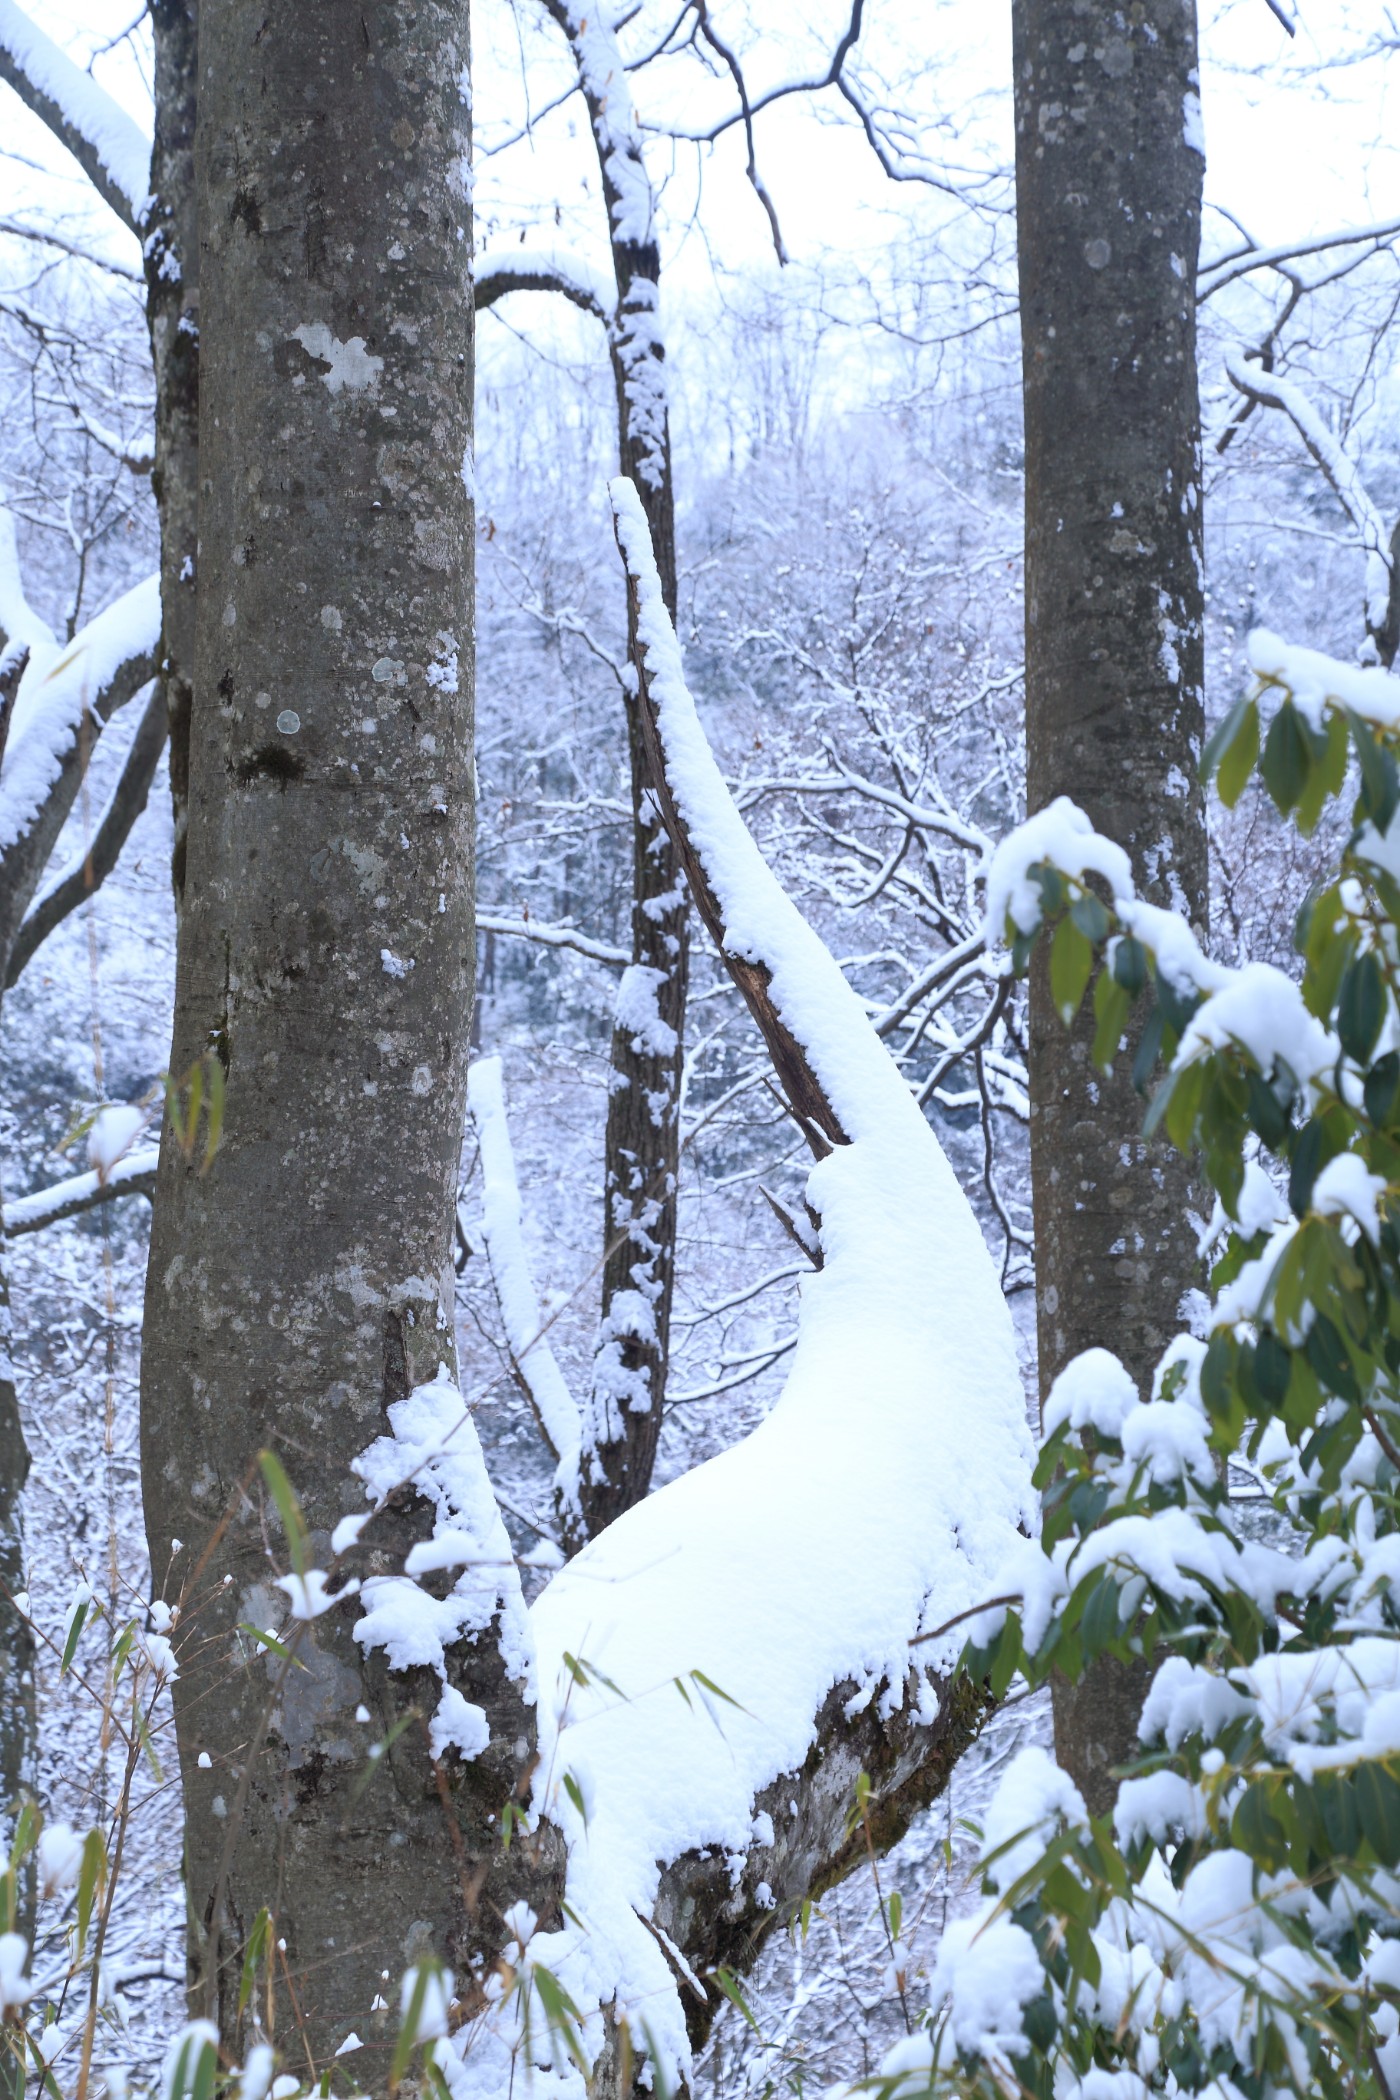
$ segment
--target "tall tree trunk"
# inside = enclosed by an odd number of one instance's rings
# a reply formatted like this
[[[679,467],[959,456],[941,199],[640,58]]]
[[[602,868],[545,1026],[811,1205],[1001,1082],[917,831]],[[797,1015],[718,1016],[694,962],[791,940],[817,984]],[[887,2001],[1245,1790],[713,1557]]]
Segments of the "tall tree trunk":
[[[331,0],[269,12],[258,0],[225,0],[200,18],[197,163],[201,291],[199,557],[186,871],[177,956],[173,1072],[213,1053],[227,1078],[222,1141],[207,1173],[164,1131],[148,1281],[143,1370],[143,1469],[152,1567],[194,1569],[183,1593],[174,1709],[185,1799],[192,2000],[236,2056],[266,2004],[238,2008],[239,1965],[258,1912],[270,1909],[279,1953],[271,2023],[276,2039],[320,2071],[353,2026],[370,2047],[355,2074],[382,2090],[374,2002],[406,1963],[433,1953],[460,1974],[501,1935],[499,1815],[532,1751],[534,1718],[492,1644],[452,1649],[453,1680],[488,1710],[493,1740],[477,1761],[435,1771],[421,1718],[429,1671],[394,1672],[352,1638],[358,1607],[342,1603],[300,1630],[299,1667],[288,1673],[237,1629],[275,1623],[270,1557],[287,1553],[256,1480],[258,1449],[275,1444],[302,1499],[314,1562],[326,1568],[333,1525],[365,1502],[351,1463],[386,1427],[386,1409],[454,1360],[452,1251],[472,989],[472,514],[466,486],[473,378],[465,0]],[[429,1510],[413,1486],[398,1490],[349,1564],[358,1573],[397,1573]],[[529,1893],[516,1848],[509,1894]]]
[[[638,697],[632,690],[626,704],[633,856],[632,960],[620,987],[612,1036],[605,1146],[604,1257],[601,1314],[590,1392],[584,1404],[579,1500],[585,1536],[594,1535],[649,1492],[664,1405],[675,1267],[683,1041],[688,980],[689,914],[680,854],[662,818],[642,729]],[[659,312],[661,261],[650,185],[621,58],[613,36],[568,0],[546,0],[551,14],[571,42],[597,148],[618,295],[609,338],[617,395],[620,469],[634,481],[644,504],[668,613],[676,618],[677,590],[673,476]]]
[[[626,717],[632,815],[633,887],[630,964],[619,989],[610,1054],[610,1086],[605,1136],[604,1259],[600,1326],[585,1420],[579,1491],[586,1532],[592,1537],[650,1489],[664,1407],[675,1273],[683,1047],[689,952],[689,910],[680,858],[656,798],[635,695],[629,693]],[[659,254],[653,241],[643,253],[617,247],[619,304],[612,349],[618,396],[620,466],[638,485],[654,538],[668,611],[675,617],[677,589],[671,452],[662,394],[660,433],[638,434],[635,404],[636,325],[651,333],[659,287]],[[660,375],[660,339],[640,352]]]
[[[172,873],[177,902],[183,891],[188,815],[189,748],[195,650],[196,544],[198,477],[199,255],[194,168],[197,91],[198,0],[152,0],[155,118],[151,178],[152,201],[144,247],[147,283],[147,309],[155,382],[155,458],[152,477],[161,533],[162,667],[170,741],[169,767],[174,821]]]
[[[1201,484],[1194,309],[1203,174],[1194,0],[1152,0],[1126,16],[1108,0],[1016,0],[1013,9],[1019,266],[1026,426],[1026,658],[1029,810],[1066,793],[1130,853],[1142,894],[1183,911],[1203,934],[1207,924],[1207,840],[1196,769],[1203,727]],[[1180,1299],[1197,1277],[1188,1166],[1165,1145],[1141,1142],[1142,1105],[1122,1064],[1108,1082],[1090,1064],[1091,1025],[1065,1029],[1054,1012],[1043,955],[1031,982],[1031,1135],[1041,1396],[1069,1358],[1095,1343],[1113,1349],[1144,1386],[1178,1322]],[[1056,1752],[1096,1810],[1112,1801],[1111,1765],[1133,1754],[1142,1679],[1108,1664],[1055,1699]]]

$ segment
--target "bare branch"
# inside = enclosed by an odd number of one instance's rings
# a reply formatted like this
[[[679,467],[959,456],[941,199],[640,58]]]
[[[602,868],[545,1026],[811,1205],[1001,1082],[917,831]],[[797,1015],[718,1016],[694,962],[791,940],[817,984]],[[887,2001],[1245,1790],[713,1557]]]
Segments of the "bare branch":
[[[1367,246],[1378,250],[1400,233],[1400,219],[1390,219],[1362,227],[1338,230],[1297,242],[1270,248],[1257,247],[1252,242],[1199,267],[1197,279],[1197,299],[1202,302],[1231,282],[1260,269],[1278,269],[1303,257],[1346,246]]]
[[[50,230],[26,224],[14,219],[0,219],[0,235],[52,248],[90,266],[138,285],[143,283],[143,273],[138,268],[98,254],[89,248]]]
[[[753,119],[744,74],[734,50],[720,38],[710,19],[707,0],[693,0],[700,29],[706,41],[725,64],[735,84],[739,97],[747,151],[747,176],[761,203],[768,219],[778,263],[784,267],[788,260],[775,207],[757,169]]]

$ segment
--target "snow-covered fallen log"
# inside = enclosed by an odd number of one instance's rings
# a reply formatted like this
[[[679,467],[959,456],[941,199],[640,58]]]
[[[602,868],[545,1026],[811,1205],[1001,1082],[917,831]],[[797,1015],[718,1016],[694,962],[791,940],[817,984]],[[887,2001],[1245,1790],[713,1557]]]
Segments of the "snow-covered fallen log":
[[[542,1706],[534,1807],[567,1834],[569,1923],[532,1937],[524,1960],[547,1967],[583,2014],[594,2092],[621,2091],[619,2029],[673,2089],[718,2000],[713,1963],[749,1959],[771,1924],[853,1862],[850,1821],[860,1769],[869,1772],[882,1835],[934,1791],[979,1723],[981,1689],[947,1681],[960,1636],[926,1644],[912,1673],[909,1642],[981,1599],[1019,1528],[1032,1523],[1031,1452],[1010,1320],[977,1223],[940,1148],[830,955],[782,891],[749,836],[719,775],[687,689],[637,497],[627,481],[612,486],[620,540],[637,604],[643,697],[665,764],[670,813],[717,910],[721,951],[761,981],[772,1022],[824,1105],[831,1139],[808,1179],[825,1265],[804,1283],[799,1334],[786,1389],[751,1437],[632,1508],[582,1551],[532,1608]],[[480,2035],[466,2062],[489,2082],[495,2044]],[[551,2053],[535,2017],[535,2052]]]

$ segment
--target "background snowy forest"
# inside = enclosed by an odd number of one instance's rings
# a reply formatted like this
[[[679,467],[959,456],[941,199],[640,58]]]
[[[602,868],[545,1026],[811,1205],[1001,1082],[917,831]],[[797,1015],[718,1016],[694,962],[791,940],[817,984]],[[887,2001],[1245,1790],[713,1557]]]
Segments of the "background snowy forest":
[[[961,0],[915,10],[873,0],[852,69],[854,102],[817,85],[756,116],[754,182],[734,110],[734,83],[718,46],[666,51],[667,9],[642,0],[621,28],[660,197],[682,643],[692,687],[736,799],[785,887],[823,936],[901,1063],[976,1209],[1015,1309],[1030,1406],[1035,1382],[1023,1006],[984,951],[975,871],[1023,810],[1020,384],[1007,23]],[[609,1043],[633,880],[620,683],[627,619],[605,492],[616,454],[616,399],[597,320],[550,294],[517,294],[480,316],[477,367],[479,900],[477,1050],[501,1057],[528,1247],[559,1366],[576,1392],[587,1388],[597,1329]],[[1208,716],[1218,720],[1241,689],[1244,634],[1258,623],[1350,660],[1365,636],[1367,517],[1400,518],[1400,185],[1391,120],[1400,36],[1350,0],[1306,9],[1291,41],[1263,0],[1224,0],[1201,20],[1207,177],[1200,353],[1206,492]],[[139,253],[42,128],[7,91],[0,168],[0,494],[29,601],[62,639],[155,567],[150,364]],[[793,1337],[800,1257],[763,1194],[798,1203],[806,1159],[731,980],[697,933],[686,1042],[676,1291],[659,1481],[733,1443],[770,1405]],[[149,1205],[138,1195],[12,1240],[10,1280],[21,1408],[34,1463],[27,1494],[29,1590],[37,1618],[60,1629],[79,1579],[148,1596],[135,1418]],[[165,764],[113,876],[40,947],[6,998],[0,1048],[5,1207],[87,1164],[79,1131],[100,1103],[141,1103],[156,1122],[169,1046],[174,940]],[[722,2096],[810,2088],[875,2069],[967,1884],[971,1853],[959,1831],[1016,1745],[1049,1731],[1041,1699],[1009,1705],[878,1876],[903,1894],[907,1956],[893,1965],[870,1873],[856,1876],[766,1956],[748,1996],[756,2025],[727,2013],[709,2047],[701,2089]],[[544,252],[607,260],[596,164],[563,39],[542,7],[483,0],[474,18],[477,256],[499,269]],[[458,1335],[463,1375],[517,1552],[548,1569],[553,1465],[516,1378],[483,1240],[481,1164],[472,1130],[461,1163]],[[137,2065],[149,2073],[182,1998],[179,1792],[168,1776],[142,1799],[111,1943]],[[1286,832],[1256,786],[1212,834],[1212,942],[1219,957],[1290,963],[1293,915],[1327,842]],[[98,1813],[116,1780],[94,1702],[49,1658],[39,1681],[42,1798],[80,1825]],[[31,16],[146,126],[148,26],[112,0],[30,0]],[[755,101],[780,82],[821,80],[846,18],[824,5],[799,29],[742,0],[712,12]],[[1261,343],[1318,417],[1331,482],[1286,414],[1247,405],[1226,364]],[[102,738],[55,866],[82,859],[142,717],[133,703]],[[1336,493],[1338,459],[1355,475],[1350,508]]]

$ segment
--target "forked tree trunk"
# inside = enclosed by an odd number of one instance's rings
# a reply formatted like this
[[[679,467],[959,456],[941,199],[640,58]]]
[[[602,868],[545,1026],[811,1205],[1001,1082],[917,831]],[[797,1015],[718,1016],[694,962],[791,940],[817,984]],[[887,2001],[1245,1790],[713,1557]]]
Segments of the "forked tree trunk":
[[[465,0],[335,0],[268,11],[259,0],[223,0],[200,19],[197,163],[201,289],[199,569],[184,905],[178,937],[173,1072],[213,1054],[227,1079],[222,1142],[207,1173],[164,1133],[146,1299],[142,1467],[152,1567],[186,1576],[174,1707],[185,1799],[192,2000],[238,2057],[259,2015],[298,2064],[325,2065],[352,2027],[368,2045],[354,2075],[377,2091],[387,2082],[386,2023],[371,2008],[409,1961],[434,1953],[462,1977],[476,1952],[495,1949],[502,1903],[531,1891],[518,1847],[500,1887],[499,1816],[533,1744],[533,1718],[491,1644],[453,1650],[452,1673],[493,1722],[489,1750],[435,1774],[422,1717],[438,1686],[427,1669],[394,1674],[352,1639],[358,1607],[344,1603],[303,1629],[294,1672],[236,1629],[281,1623],[282,1598],[269,1584],[287,1549],[256,1475],[259,1448],[275,1445],[301,1498],[319,1567],[337,1519],[366,1505],[350,1464],[386,1428],[386,1409],[454,1358],[452,1238],[472,994],[472,513],[465,483],[473,385]],[[425,1503],[405,1486],[347,1563],[355,1574],[401,1571],[406,1547],[429,1528]],[[278,1948],[273,1995],[239,2012],[239,1972],[249,1931],[266,1906]]]
[[[1203,934],[1207,918],[1206,836],[1197,768],[1203,725],[1201,485],[1194,310],[1203,169],[1194,0],[1152,0],[1127,16],[1107,0],[1017,0],[1013,9],[1019,264],[1026,431],[1026,656],[1029,810],[1066,793],[1130,853],[1142,894],[1183,911]],[[1031,1138],[1041,1396],[1069,1357],[1096,1343],[1114,1350],[1144,1387],[1178,1323],[1181,1297],[1197,1278],[1188,1165],[1162,1141],[1141,1142],[1143,1109],[1122,1059],[1111,1081],[1093,1071],[1085,1021],[1066,1031],[1054,1012],[1043,955],[1031,981]],[[1142,1688],[1139,1677],[1108,1664],[1056,1697],[1056,1752],[1096,1810],[1112,1801],[1111,1766],[1132,1754]]]

